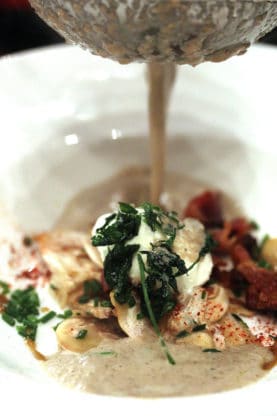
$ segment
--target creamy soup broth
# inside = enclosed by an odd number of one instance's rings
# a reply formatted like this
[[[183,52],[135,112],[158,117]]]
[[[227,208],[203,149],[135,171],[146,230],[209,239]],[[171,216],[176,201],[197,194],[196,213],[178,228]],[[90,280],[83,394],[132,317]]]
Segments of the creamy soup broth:
[[[157,339],[130,339],[126,337],[118,340],[106,340],[97,347],[83,354],[78,354],[62,351],[49,358],[44,364],[49,374],[66,385],[92,393],[120,396],[151,397],[184,396],[217,392],[240,387],[257,380],[265,375],[263,364],[272,360],[272,354],[268,349],[253,345],[249,345],[228,349],[222,352],[205,352],[198,346],[169,344],[169,348],[177,364],[173,366],[168,363]],[[176,67],[172,64],[155,64],[148,65],[149,95],[149,116],[151,168],[135,167],[126,168],[109,180],[82,191],[71,200],[58,220],[55,228],[76,230],[89,232],[97,217],[116,208],[118,201],[132,202],[136,205],[149,200],[153,203],[163,205],[166,209],[177,211],[180,215],[191,197],[207,188],[207,185],[177,173],[165,173],[166,116],[170,93],[174,82]],[[224,214],[227,219],[242,213],[240,207],[229,198],[223,194]]]

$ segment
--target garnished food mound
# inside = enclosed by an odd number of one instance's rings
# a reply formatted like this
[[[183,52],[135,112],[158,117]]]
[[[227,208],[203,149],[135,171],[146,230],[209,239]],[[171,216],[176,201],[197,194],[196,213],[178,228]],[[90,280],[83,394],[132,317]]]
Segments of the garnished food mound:
[[[242,218],[224,221],[220,193],[207,191],[188,202],[180,220],[176,212],[168,212],[147,202],[138,207],[125,203],[118,203],[118,211],[100,216],[93,227],[91,239],[87,234],[70,231],[54,231],[27,238],[6,222],[1,243],[1,272],[5,279],[1,280],[0,310],[4,321],[17,329],[19,335],[34,343],[39,326],[58,318],[55,328],[58,344],[63,349],[81,353],[97,346],[105,339],[114,340],[124,337],[158,340],[170,364],[176,364],[174,357],[170,352],[170,344],[192,344],[202,347],[204,352],[220,352],[229,347],[252,343],[275,349],[276,327],[274,319],[277,309],[277,240],[265,237],[259,245],[254,235],[258,227],[255,222]],[[63,311],[60,313],[44,308],[47,312],[41,315],[40,300],[35,287],[47,286]]]

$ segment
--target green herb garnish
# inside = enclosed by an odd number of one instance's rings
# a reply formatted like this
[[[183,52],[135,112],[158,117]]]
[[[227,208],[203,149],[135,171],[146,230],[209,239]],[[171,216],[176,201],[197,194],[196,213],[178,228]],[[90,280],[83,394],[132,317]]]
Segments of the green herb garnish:
[[[258,262],[258,266],[262,268],[264,268],[268,270],[271,270],[272,268],[271,264],[266,261],[267,260],[261,259]]]
[[[141,222],[141,218],[137,210],[130,205],[123,203],[119,203],[119,211],[109,216],[106,220],[105,224],[101,227],[96,230],[96,235],[92,237],[92,244],[95,246],[104,246],[117,244],[121,244],[135,237],[138,233]]]
[[[85,338],[87,334],[88,331],[85,329],[81,329],[78,333],[76,337],[74,338],[81,340]]]
[[[113,290],[116,301],[121,304],[129,303],[129,306],[134,305],[134,299],[132,295],[132,286],[129,277],[129,272],[131,268],[132,264],[133,257],[139,249],[139,245],[126,245],[118,244],[113,247],[108,253],[104,261],[104,271],[105,279],[111,290]]]
[[[70,318],[73,314],[72,310],[68,309],[66,310],[61,314],[58,314],[57,317],[62,319],[66,319]]]
[[[17,321],[20,325],[16,325],[17,332],[22,336],[34,340],[36,335],[38,323],[39,308],[40,302],[37,294],[33,287],[28,288],[23,290],[16,290],[12,293],[10,298],[4,310],[4,314],[1,315],[5,317],[9,317],[10,325],[12,321],[10,318],[14,319],[13,326]]]
[[[5,282],[0,280],[0,290],[1,288],[0,294],[5,295],[9,293],[10,292],[9,285]]]
[[[114,355],[118,354],[114,351],[105,351],[101,352],[94,352],[94,354],[102,355],[103,356]]]
[[[274,339],[272,340],[277,341],[277,336],[269,335],[271,339]]]
[[[97,297],[103,293],[103,289],[101,284],[98,280],[94,279],[90,280],[83,283],[83,294],[79,297],[78,302],[78,303],[83,304],[87,303],[92,299],[96,297]]]
[[[192,332],[198,332],[206,329],[206,324],[203,324],[195,326],[192,330]]]
[[[251,220],[250,222],[250,226],[252,229],[256,231],[260,229],[260,227],[258,223],[254,220]]]
[[[270,238],[269,234],[265,234],[260,243],[259,248],[259,252],[260,254],[265,244],[269,239]]]
[[[188,332],[189,331],[183,330],[179,332],[176,336],[177,339],[186,337],[190,335],[190,333]]]
[[[112,303],[108,300],[104,300],[100,302],[100,306],[103,307],[113,308],[112,307]]]
[[[40,301],[37,293],[32,286],[22,290],[18,289],[12,292],[7,304],[2,314],[2,319],[11,326],[16,326],[16,329],[19,335],[27,339],[35,340],[39,324],[44,324],[48,322],[56,316],[63,319],[66,319],[72,316],[72,310],[65,310],[63,314],[58,314],[54,311],[50,311],[42,316],[40,317],[39,309]],[[61,322],[59,322],[54,329],[56,329]]]
[[[56,312],[52,311],[50,311],[40,318],[39,317],[39,322],[44,323],[46,323],[53,319],[56,315]]]
[[[206,352],[205,353],[207,352],[216,353],[221,353],[221,351],[214,348],[205,348],[207,349],[203,349],[202,352]]]
[[[206,298],[207,292],[205,291],[203,291],[201,295],[201,299],[205,299]]]
[[[246,322],[244,322],[240,316],[234,313],[231,314],[236,321],[240,323],[247,328],[248,328],[248,324],[247,326]]]
[[[143,313],[141,311],[140,313],[138,313],[136,318],[138,319],[136,320],[140,320],[144,318],[145,317]]]
[[[149,297],[146,284],[145,283],[145,275],[144,264],[142,258],[140,254],[138,254],[137,257],[139,265],[142,288],[145,302],[152,325],[159,339],[161,347],[162,347],[168,360],[168,361],[171,365],[175,365],[176,363],[172,356],[171,355],[163,338],[161,333],[154,315]]]
[[[158,321],[166,314],[173,310],[176,304],[177,284],[176,277],[185,274],[187,269],[183,260],[176,254],[172,252],[166,247],[159,247],[152,247],[152,251],[144,251],[140,254],[146,254],[146,264],[145,268],[147,275],[147,281],[146,283],[152,306],[155,317]],[[142,303],[142,311],[147,315],[147,309],[145,303]]]
[[[14,318],[6,313],[4,313],[6,312],[2,313],[2,317],[3,321],[5,321],[8,325],[13,326],[14,326],[16,322]]]
[[[184,228],[183,224],[179,222],[176,212],[167,212],[163,210],[159,207],[146,202],[140,206],[144,211],[142,217],[145,223],[150,227],[152,231],[159,231],[166,236],[167,236],[167,240],[163,241],[163,245],[165,245],[169,248],[171,248],[175,239],[177,230]]]
[[[23,243],[26,247],[30,247],[33,243],[33,241],[31,237],[27,236],[26,235],[23,239]]]

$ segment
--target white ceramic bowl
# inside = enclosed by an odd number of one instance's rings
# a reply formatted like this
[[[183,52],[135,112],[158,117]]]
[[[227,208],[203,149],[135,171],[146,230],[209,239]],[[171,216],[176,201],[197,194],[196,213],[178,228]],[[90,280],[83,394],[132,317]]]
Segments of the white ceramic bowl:
[[[51,227],[67,203],[77,192],[110,176],[127,165],[147,163],[147,133],[145,68],[138,64],[123,67],[116,63],[93,57],[77,48],[63,46],[5,58],[0,61],[0,138],[0,198],[16,216],[26,231],[38,231]],[[221,64],[204,64],[196,69],[181,67],[170,110],[168,156],[168,169],[186,174],[226,191],[237,199],[248,214],[261,224],[262,231],[277,235],[276,198],[275,194],[277,171],[276,94],[277,50],[268,47],[256,46],[246,55]],[[243,405],[249,415],[274,416],[276,412],[274,393],[276,389],[276,374],[257,384],[235,391],[210,396],[162,400],[145,400],[106,398],[71,392],[58,386],[46,377],[15,334],[7,330],[0,321],[0,367],[1,409],[12,402],[18,413],[34,397],[43,404],[38,409],[28,405],[28,415],[60,410],[65,414],[80,414],[88,409],[106,414],[152,414],[168,415],[173,409],[184,414],[196,409],[198,414],[229,415],[240,414]]]

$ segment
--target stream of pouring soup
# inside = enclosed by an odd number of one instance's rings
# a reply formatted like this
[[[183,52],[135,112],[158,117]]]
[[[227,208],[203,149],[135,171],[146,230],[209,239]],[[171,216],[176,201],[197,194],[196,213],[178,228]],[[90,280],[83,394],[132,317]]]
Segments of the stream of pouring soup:
[[[149,63],[148,68],[149,94],[149,107],[148,111],[149,119],[149,132],[150,146],[151,166],[150,189],[150,201],[154,204],[160,204],[160,196],[163,190],[165,170],[166,136],[166,127],[167,111],[171,90],[174,84],[176,69],[176,65],[172,63],[163,64],[157,63]]]

